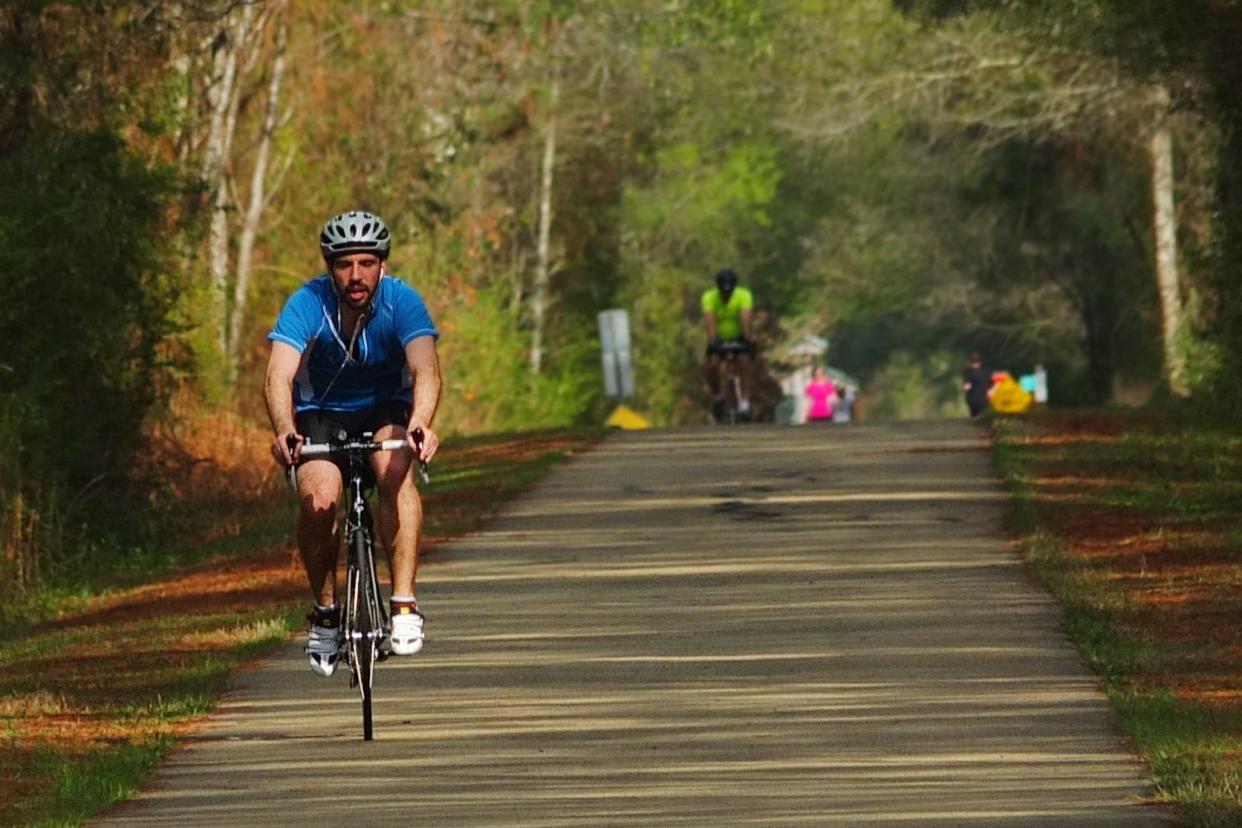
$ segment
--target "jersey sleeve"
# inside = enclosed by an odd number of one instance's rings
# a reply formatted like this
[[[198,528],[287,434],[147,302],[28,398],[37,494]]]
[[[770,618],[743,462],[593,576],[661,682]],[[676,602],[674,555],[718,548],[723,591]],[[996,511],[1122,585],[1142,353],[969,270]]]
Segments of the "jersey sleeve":
[[[308,285],[297,291],[288,299],[272,330],[268,335],[268,339],[274,342],[282,342],[295,348],[299,353],[303,351],[314,336],[319,326],[320,305],[315,299],[314,294]]]
[[[714,300],[716,295],[714,290],[709,289],[702,294],[700,302],[702,313],[716,313],[718,309]]]
[[[418,337],[429,336],[438,339],[439,333],[433,322],[424,302],[416,290],[397,279],[398,288],[395,292],[393,305],[395,329],[402,348]]]
[[[750,290],[743,288],[738,288],[739,298],[739,310],[751,310],[754,304],[753,295]]]

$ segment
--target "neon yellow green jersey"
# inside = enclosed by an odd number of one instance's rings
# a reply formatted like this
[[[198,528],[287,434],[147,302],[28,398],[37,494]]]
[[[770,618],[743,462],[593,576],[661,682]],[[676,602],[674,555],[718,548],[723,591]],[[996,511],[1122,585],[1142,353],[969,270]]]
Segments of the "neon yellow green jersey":
[[[753,294],[746,288],[738,287],[733,290],[728,302],[724,301],[718,288],[712,288],[704,292],[701,299],[701,306],[703,313],[714,313],[716,320],[718,337],[722,340],[739,339],[743,334],[741,319],[742,311],[753,309]]]

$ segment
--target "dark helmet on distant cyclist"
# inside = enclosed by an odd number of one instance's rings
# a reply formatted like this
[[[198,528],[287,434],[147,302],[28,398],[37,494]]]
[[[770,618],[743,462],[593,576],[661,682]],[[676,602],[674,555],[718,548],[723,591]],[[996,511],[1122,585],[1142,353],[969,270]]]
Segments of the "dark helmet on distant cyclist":
[[[738,285],[739,278],[734,270],[726,268],[721,270],[717,273],[715,278],[716,284],[721,293],[726,299]]]
[[[366,211],[351,211],[335,216],[326,223],[321,233],[320,244],[322,253],[326,261],[330,262],[341,254],[355,252],[371,252],[383,259],[387,258],[390,250],[391,240],[389,229],[379,217]]]

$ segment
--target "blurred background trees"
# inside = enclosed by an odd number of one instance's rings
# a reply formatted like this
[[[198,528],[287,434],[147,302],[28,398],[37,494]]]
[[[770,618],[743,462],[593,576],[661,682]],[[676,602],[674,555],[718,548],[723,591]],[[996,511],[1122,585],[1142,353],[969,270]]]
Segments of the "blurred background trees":
[[[231,410],[260,423],[265,334],[287,295],[322,268],[315,241],[323,220],[344,209],[374,209],[395,231],[392,270],[423,292],[440,327],[446,385],[440,425],[462,433],[593,422],[604,415],[595,314],[624,306],[633,323],[639,406],[661,425],[702,421],[698,297],[718,268],[733,266],[758,296],[764,352],[778,368],[787,344],[810,332],[830,339],[829,361],[863,379],[866,411],[886,418],[961,415],[957,379],[970,349],[1014,373],[1047,366],[1055,404],[1086,404],[1173,394],[1222,411],[1236,410],[1242,351],[1242,225],[1237,44],[1242,16],[1205,0],[1170,7],[1110,0],[712,0],[411,0],[407,2],[150,0],[108,3],[23,0],[0,10],[0,252],[7,289],[0,311],[0,439],[0,534],[13,578],[28,579],[83,539],[150,535],[149,508],[115,509],[115,497],[149,505],[155,495],[140,461],[155,431],[198,410]]]

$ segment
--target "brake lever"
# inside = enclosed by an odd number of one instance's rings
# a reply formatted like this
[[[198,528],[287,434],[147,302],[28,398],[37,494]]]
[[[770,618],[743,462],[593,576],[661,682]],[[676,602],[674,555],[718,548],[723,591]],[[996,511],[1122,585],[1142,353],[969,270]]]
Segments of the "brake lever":
[[[286,480],[291,490],[295,493],[297,492],[296,463],[293,463],[285,467],[284,471]],[[286,437],[286,443],[292,455],[298,444],[298,440],[296,435],[291,434]]]
[[[416,449],[416,453],[415,457],[419,478],[423,485],[430,485],[430,479],[428,465],[421,457],[425,436],[422,428],[416,428],[413,433],[413,438]]]

